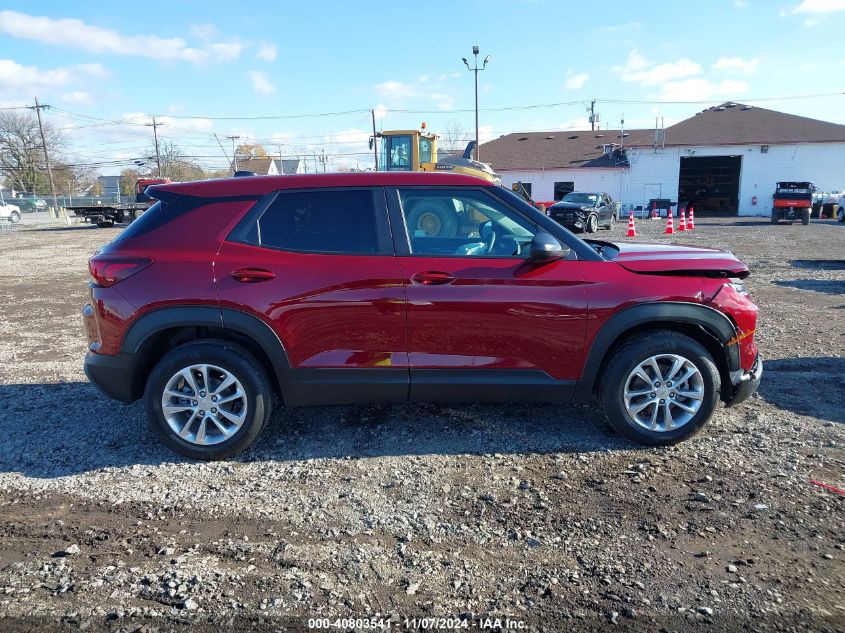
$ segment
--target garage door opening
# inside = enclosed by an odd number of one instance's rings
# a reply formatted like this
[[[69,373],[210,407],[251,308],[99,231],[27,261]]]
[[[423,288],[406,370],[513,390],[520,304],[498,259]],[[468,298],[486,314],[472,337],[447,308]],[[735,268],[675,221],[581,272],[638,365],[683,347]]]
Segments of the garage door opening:
[[[709,215],[737,215],[738,211],[739,187],[741,156],[714,156],[710,157],[681,157],[678,194],[678,201],[682,204],[693,204],[696,214]]]

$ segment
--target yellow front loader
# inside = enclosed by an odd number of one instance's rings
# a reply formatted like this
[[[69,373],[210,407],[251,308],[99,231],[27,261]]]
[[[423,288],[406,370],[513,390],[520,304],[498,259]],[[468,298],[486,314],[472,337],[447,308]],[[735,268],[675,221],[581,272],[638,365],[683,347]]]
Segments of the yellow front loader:
[[[370,139],[371,150],[376,139],[380,139],[377,169],[379,171],[451,172],[479,177],[491,182],[500,183],[500,177],[493,170],[490,165],[473,160],[471,156],[475,145],[475,141],[469,143],[462,156],[454,156],[438,157],[437,146],[437,135],[425,131],[425,123],[420,130],[397,130],[380,132]]]

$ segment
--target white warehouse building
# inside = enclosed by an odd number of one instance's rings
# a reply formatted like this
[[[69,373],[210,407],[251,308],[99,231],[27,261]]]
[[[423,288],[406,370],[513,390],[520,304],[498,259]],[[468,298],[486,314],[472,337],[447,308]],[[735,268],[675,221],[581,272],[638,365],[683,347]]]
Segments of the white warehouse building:
[[[812,181],[819,191],[842,191],[845,186],[845,126],[736,103],[726,103],[705,110],[664,130],[629,130],[622,135],[619,130],[557,131],[510,134],[481,145],[481,160],[490,163],[508,188],[519,180],[538,203],[556,201],[572,190],[605,192],[628,208],[648,207],[651,199],[667,199],[674,203],[693,204],[697,214],[746,215],[769,215],[777,181]]]

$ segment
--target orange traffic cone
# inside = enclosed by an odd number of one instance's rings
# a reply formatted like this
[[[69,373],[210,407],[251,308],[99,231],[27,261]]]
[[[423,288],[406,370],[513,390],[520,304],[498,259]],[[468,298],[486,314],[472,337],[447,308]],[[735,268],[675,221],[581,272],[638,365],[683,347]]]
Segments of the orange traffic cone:
[[[694,220],[694,207],[691,206],[689,212],[689,219],[687,225],[687,231],[691,231],[695,229]]]
[[[650,219],[659,219],[659,215],[656,208],[656,203],[657,202],[653,203],[652,213],[651,214]]]
[[[636,229],[634,221],[633,209],[630,213],[629,218],[628,228],[626,237],[636,237],[637,235]]]
[[[674,234],[673,221],[673,217],[671,211],[671,207],[668,211],[666,228],[663,234]]]
[[[680,218],[678,227],[678,231],[681,232],[686,231],[686,227],[685,212],[686,211],[682,210],[680,212]]]

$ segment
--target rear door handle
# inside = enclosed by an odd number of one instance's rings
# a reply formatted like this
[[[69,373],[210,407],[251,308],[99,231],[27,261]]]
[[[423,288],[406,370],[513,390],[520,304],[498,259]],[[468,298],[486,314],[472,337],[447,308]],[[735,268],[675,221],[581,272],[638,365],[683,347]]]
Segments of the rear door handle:
[[[235,280],[244,283],[253,283],[263,281],[275,279],[275,273],[269,270],[261,268],[241,268],[232,272],[231,275]]]
[[[415,282],[425,285],[440,285],[452,283],[455,279],[455,277],[449,273],[438,271],[427,271],[414,274],[412,278]]]

